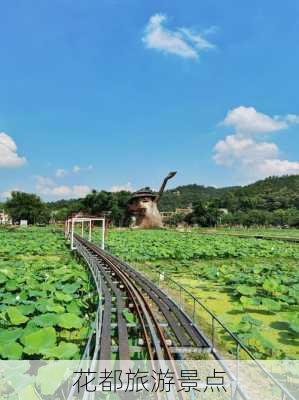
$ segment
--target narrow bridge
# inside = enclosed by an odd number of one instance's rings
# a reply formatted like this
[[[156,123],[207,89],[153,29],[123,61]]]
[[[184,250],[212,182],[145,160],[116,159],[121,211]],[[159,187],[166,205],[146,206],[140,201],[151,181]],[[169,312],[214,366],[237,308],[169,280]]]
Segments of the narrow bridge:
[[[211,345],[200,330],[194,325],[189,317],[164,293],[148,279],[126,264],[89,242],[77,235],[74,235],[75,244],[77,249],[101,275],[101,286],[103,295],[102,322],[98,359],[107,360],[111,358],[112,353],[118,352],[118,359],[129,360],[132,353],[141,352],[147,355],[148,359],[168,359],[180,357],[184,354],[198,352],[212,352]],[[137,345],[129,345],[129,340],[133,336]],[[116,341],[118,345],[111,345]]]

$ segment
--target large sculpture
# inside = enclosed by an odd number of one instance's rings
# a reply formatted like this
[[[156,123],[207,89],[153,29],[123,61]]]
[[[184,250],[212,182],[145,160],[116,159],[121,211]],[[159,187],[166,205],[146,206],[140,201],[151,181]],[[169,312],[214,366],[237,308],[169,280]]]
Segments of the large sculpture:
[[[142,189],[134,193],[133,194],[129,201],[128,206],[130,213],[133,215],[134,221],[131,227],[147,229],[156,228],[163,228],[162,218],[158,209],[158,204],[166,186],[168,180],[175,176],[177,172],[170,172],[164,179],[159,191],[158,194],[153,193],[150,189]]]

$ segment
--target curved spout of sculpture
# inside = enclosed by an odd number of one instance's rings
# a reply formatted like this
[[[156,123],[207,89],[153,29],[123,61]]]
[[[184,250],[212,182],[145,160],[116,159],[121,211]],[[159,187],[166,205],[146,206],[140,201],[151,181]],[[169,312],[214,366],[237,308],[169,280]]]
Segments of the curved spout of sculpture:
[[[171,172],[164,178],[164,179],[161,186],[157,196],[155,200],[156,203],[158,203],[165,189],[166,185],[168,181],[169,180],[175,176],[177,172],[175,171]]]

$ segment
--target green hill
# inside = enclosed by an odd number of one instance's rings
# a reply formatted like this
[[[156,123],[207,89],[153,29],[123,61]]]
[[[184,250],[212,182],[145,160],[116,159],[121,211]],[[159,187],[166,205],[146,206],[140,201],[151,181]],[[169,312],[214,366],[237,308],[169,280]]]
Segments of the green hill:
[[[230,192],[236,189],[237,187],[216,188],[211,186],[206,186],[194,184],[179,186],[174,189],[166,190],[161,199],[159,204],[159,208],[163,211],[171,211],[177,208],[186,208],[194,204],[199,201],[205,202],[212,199],[221,199],[225,194]]]
[[[227,187],[223,188],[207,187],[195,184],[182,186],[176,188],[165,192],[161,200],[160,209],[164,211],[174,210],[176,208],[185,208],[199,201],[205,202],[213,200],[218,202],[219,207],[226,208],[230,211],[235,211],[239,210],[244,211],[252,209],[261,209],[271,211],[278,209],[285,209],[294,207],[299,209],[299,175],[291,175],[293,176],[271,177],[267,178],[246,186]]]

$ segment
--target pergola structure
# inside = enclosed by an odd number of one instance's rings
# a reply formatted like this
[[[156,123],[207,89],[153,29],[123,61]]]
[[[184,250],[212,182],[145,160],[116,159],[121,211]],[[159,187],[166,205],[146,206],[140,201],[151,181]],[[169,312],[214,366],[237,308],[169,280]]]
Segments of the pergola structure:
[[[84,237],[84,231],[86,223],[88,226],[88,240],[91,241],[92,239],[92,223],[98,221],[102,222],[101,248],[104,249],[105,245],[105,218],[99,217],[82,217],[80,216],[76,217],[72,217],[68,218],[65,222],[65,238],[69,239],[70,240],[71,250],[76,250],[74,243],[75,224],[81,224],[81,235],[83,239]]]

